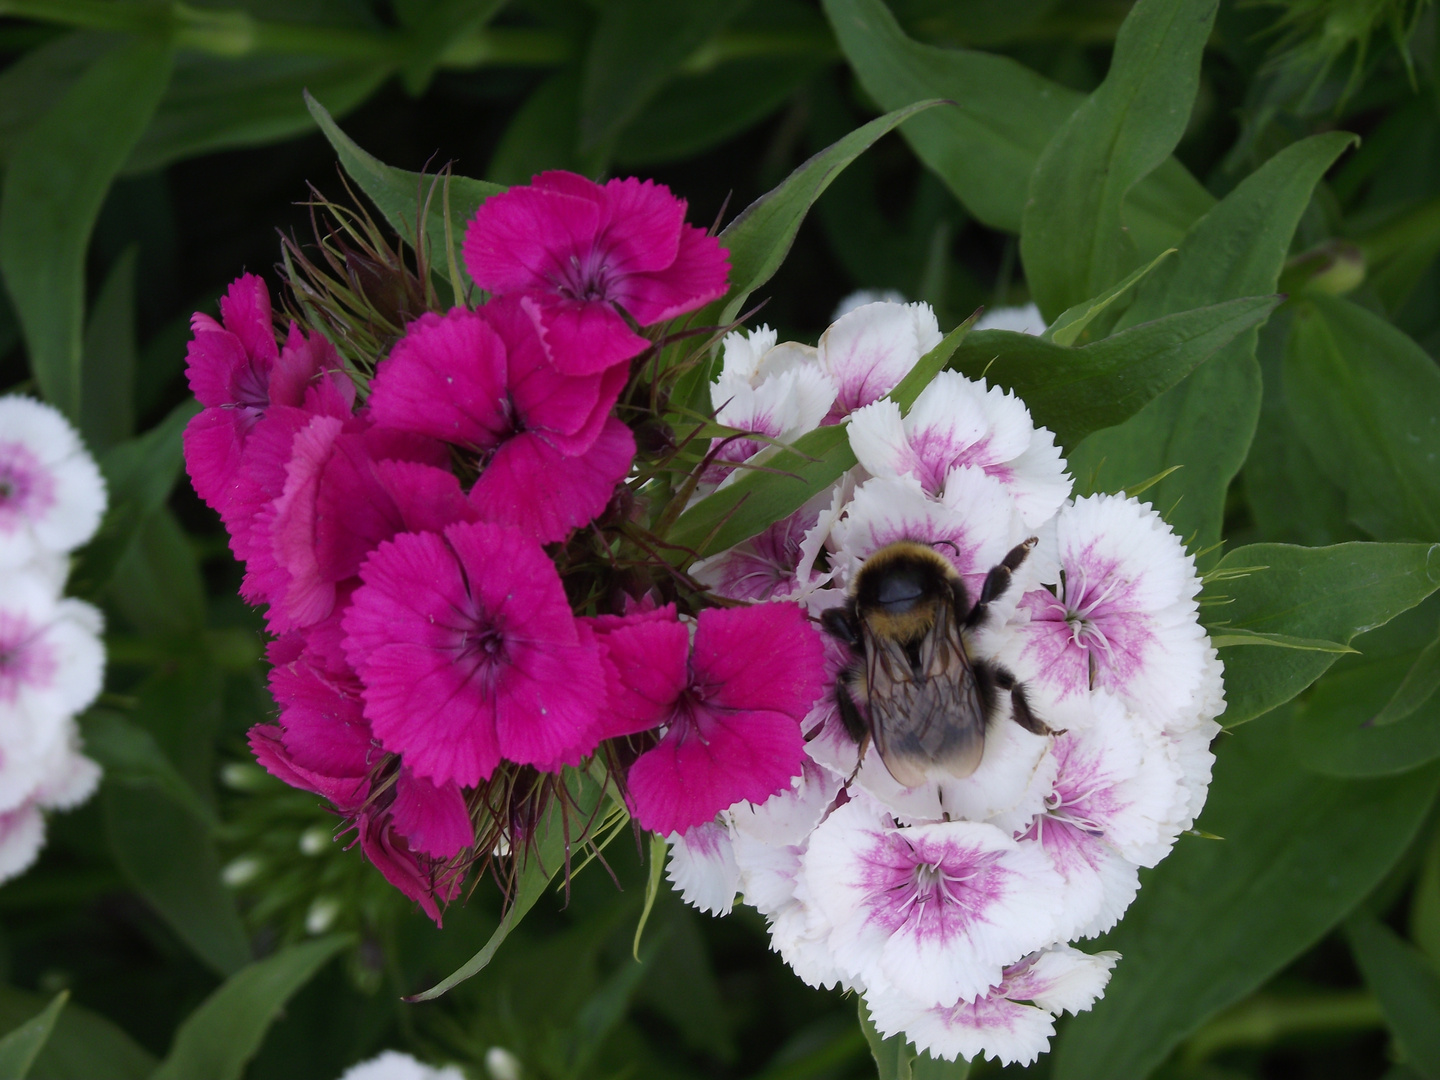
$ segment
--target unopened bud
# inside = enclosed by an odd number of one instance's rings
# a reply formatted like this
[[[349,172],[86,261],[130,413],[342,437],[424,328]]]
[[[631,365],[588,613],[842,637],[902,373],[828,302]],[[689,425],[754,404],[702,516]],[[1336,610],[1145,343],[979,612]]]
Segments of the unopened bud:
[[[247,855],[236,858],[224,867],[221,872],[221,879],[224,884],[232,888],[237,888],[243,886],[256,878],[262,870],[264,865],[262,860],[254,856]]]
[[[322,934],[332,926],[341,909],[340,904],[336,899],[328,897],[320,897],[312,902],[307,912],[305,920],[305,927],[308,933],[315,935]]]
[[[332,841],[332,833],[328,829],[317,825],[306,829],[301,835],[298,842],[299,851],[308,856],[316,856],[324,852]]]
[[[503,1047],[495,1046],[487,1050],[484,1061],[487,1072],[491,1080],[522,1080],[522,1066],[519,1058],[513,1053]]]

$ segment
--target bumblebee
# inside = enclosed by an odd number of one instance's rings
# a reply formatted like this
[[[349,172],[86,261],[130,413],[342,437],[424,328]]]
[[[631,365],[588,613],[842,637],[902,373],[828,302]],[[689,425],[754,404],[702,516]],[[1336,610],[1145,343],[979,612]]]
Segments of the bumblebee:
[[[1014,720],[1033,734],[1055,734],[1031,710],[1023,685],[1004,666],[971,656],[965,636],[984,622],[991,602],[1002,595],[1037,540],[1030,538],[1010,551],[987,575],[978,599],[972,606],[963,580],[951,563],[925,543],[898,541],[876,551],[860,567],[845,605],[822,614],[823,628],[850,648],[854,658],[837,681],[835,692],[841,718],[863,753],[872,742],[891,775],[903,786],[915,787],[938,771],[961,779],[973,773],[982,759],[986,729],[998,709],[1001,694],[1009,694]]]

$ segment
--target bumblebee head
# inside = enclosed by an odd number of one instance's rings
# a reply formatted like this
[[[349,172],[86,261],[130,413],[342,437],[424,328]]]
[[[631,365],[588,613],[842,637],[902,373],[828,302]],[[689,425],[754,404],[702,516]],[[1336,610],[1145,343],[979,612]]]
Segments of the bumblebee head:
[[[853,596],[856,614],[880,635],[908,641],[923,635],[934,625],[939,604],[952,602],[957,588],[963,590],[959,575],[949,561],[925,544],[913,541],[898,541],[878,550],[863,563],[855,578]]]

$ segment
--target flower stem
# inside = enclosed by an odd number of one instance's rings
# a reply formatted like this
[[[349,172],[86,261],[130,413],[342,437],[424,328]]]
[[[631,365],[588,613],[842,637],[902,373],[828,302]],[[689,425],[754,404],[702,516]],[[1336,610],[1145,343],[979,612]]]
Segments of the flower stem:
[[[1314,992],[1301,995],[1257,995],[1243,1001],[1201,1028],[1182,1047],[1180,1058],[1187,1067],[1197,1065],[1223,1051],[1243,1047],[1265,1047],[1289,1036],[1318,1032],[1357,1031],[1382,1027],[1384,1022],[1380,1007],[1373,994],[1366,990]]]

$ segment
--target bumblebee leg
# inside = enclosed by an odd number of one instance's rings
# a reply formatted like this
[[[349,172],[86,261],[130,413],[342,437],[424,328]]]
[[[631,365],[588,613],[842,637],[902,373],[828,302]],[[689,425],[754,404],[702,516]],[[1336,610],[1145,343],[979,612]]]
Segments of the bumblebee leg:
[[[854,742],[862,746],[869,738],[869,727],[843,680],[836,683],[835,692],[839,715],[846,730]]]
[[[853,612],[853,601],[845,606],[826,610],[820,617],[821,626],[830,635],[853,649],[863,651],[863,645],[857,619]]]
[[[1036,716],[1030,707],[1024,685],[1016,680],[1012,673],[999,665],[993,665],[993,675],[996,685],[1003,691],[1008,691],[1011,698],[1013,719],[1027,730],[1036,735],[1058,735],[1064,733],[1064,729],[1058,730],[1052,729]]]
[[[1000,563],[989,571],[983,584],[980,597],[965,619],[964,624],[967,629],[972,629],[980,624],[988,613],[988,605],[1007,591],[1014,571],[1023,563],[1037,542],[1037,537],[1031,537],[1013,548]]]

